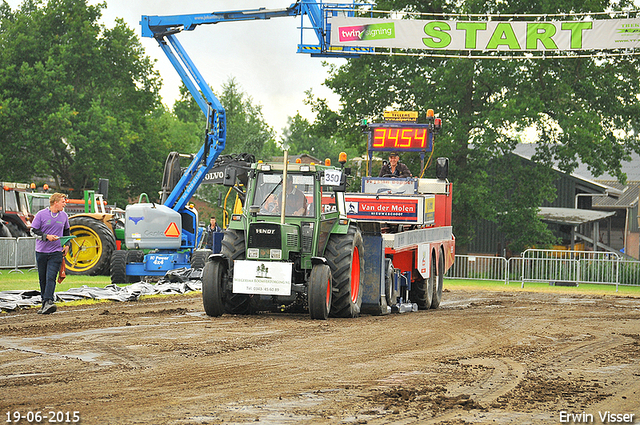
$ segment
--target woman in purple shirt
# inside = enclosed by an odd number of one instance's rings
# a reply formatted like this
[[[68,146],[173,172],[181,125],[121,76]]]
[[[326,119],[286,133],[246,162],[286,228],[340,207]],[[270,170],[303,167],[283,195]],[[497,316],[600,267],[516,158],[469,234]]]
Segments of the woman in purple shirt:
[[[32,223],[31,232],[37,237],[36,244],[36,258],[42,302],[42,307],[37,313],[42,314],[49,314],[55,312],[54,295],[57,275],[64,260],[64,256],[68,251],[68,245],[61,246],[60,237],[70,235],[68,215],[64,211],[66,200],[66,195],[59,193],[54,193],[50,198],[50,207],[42,210],[37,213]]]

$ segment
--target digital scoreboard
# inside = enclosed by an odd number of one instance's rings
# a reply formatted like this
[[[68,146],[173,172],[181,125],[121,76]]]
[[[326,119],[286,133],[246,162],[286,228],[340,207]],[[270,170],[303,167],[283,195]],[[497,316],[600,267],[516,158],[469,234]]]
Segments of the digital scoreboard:
[[[369,138],[368,145],[370,151],[432,151],[433,133],[429,124],[396,124],[385,123],[383,124],[369,124]]]

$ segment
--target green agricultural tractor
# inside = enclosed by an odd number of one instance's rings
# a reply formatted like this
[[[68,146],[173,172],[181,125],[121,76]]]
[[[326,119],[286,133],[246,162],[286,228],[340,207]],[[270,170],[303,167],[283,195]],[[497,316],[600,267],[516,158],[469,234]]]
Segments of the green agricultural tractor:
[[[312,319],[325,319],[330,315],[336,317],[355,317],[360,313],[364,272],[363,238],[357,225],[346,217],[344,206],[345,174],[341,168],[321,165],[290,164],[285,168],[283,164],[257,163],[250,170],[245,205],[242,214],[234,214],[224,234],[221,252],[210,256],[203,270],[203,302],[206,313],[211,316],[219,316],[225,313],[248,314],[257,311],[308,311]],[[225,186],[235,183],[235,170],[228,169],[225,174]]]

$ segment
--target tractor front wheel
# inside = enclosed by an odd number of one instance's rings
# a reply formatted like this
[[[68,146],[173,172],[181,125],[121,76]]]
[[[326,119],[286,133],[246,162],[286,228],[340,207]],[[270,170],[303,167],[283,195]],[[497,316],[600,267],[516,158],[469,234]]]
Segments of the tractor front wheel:
[[[328,318],[331,306],[332,298],[331,271],[329,266],[325,264],[315,264],[312,269],[309,277],[308,298],[308,302],[310,318],[316,320],[325,320]]]
[[[228,282],[229,277],[226,265],[221,261],[207,261],[204,267],[202,277],[202,295],[205,312],[208,316],[217,317],[225,313],[224,302],[224,292]]]

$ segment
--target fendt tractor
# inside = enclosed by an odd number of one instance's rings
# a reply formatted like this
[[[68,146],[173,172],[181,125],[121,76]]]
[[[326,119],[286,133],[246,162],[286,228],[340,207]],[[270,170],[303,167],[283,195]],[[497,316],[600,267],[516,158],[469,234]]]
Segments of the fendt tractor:
[[[248,314],[257,311],[307,311],[312,319],[325,319],[329,317],[354,317],[362,313],[378,315],[438,307],[441,301],[444,275],[453,263],[455,242],[451,226],[451,207],[452,185],[447,179],[448,162],[444,157],[437,160],[437,179],[366,177],[362,180],[362,193],[345,193],[348,169],[344,167],[346,155],[339,160],[342,166],[289,164],[285,163],[258,163],[250,170],[248,189],[242,214],[235,214],[224,234],[221,253],[210,255],[203,272],[203,304],[207,315]],[[368,129],[370,150],[412,150],[424,153],[432,151],[434,132],[440,128],[440,121],[435,121],[431,109],[427,124],[399,123],[372,124]],[[225,184],[235,184],[235,176],[232,170],[226,174]],[[380,139],[382,129],[391,137],[387,140]]]

